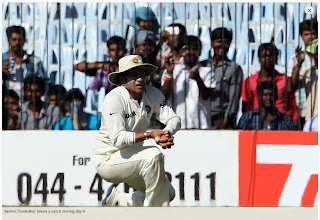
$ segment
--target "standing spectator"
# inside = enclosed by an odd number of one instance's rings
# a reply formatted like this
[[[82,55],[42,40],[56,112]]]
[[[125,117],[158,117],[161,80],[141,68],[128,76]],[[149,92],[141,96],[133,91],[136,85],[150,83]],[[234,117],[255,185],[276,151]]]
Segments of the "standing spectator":
[[[304,44],[301,49],[302,50],[306,50],[302,48],[307,48],[311,42],[312,41],[318,38],[318,23],[316,19],[309,19],[311,20],[306,20],[300,23],[299,28],[299,32],[302,40]],[[304,125],[306,113],[306,92],[304,87],[300,87],[295,93],[295,97],[299,111],[300,118],[299,122],[299,126],[301,129],[303,125]],[[297,59],[296,54],[293,54],[290,58],[288,62],[287,69],[287,75],[292,77],[292,73],[293,69],[298,62]],[[312,65],[312,60],[309,54],[307,52],[304,60],[302,64],[301,62],[301,70],[306,69],[310,69]]]
[[[112,36],[107,42],[107,47],[108,49],[107,54],[111,61],[109,60],[105,62],[89,63],[83,62],[74,65],[74,69],[83,72],[87,75],[95,77],[91,82],[87,90],[88,91],[87,96],[87,107],[91,108],[91,110],[95,111],[99,111],[103,100],[98,98],[98,93],[94,91],[100,91],[101,88],[104,88],[106,94],[116,87],[108,81],[108,77],[110,73],[111,73],[119,70],[118,63],[119,59],[123,57],[127,53],[126,46],[126,41],[124,38],[117,36]]]
[[[303,53],[299,47],[296,49],[297,59],[297,63],[293,69],[292,76],[288,82],[288,88],[293,92],[297,90],[301,86],[305,87],[306,95],[306,115],[305,119],[307,121],[319,114],[318,113],[318,39],[316,39],[310,43],[306,49],[306,53]],[[304,61],[307,56],[311,56],[312,62],[314,64],[311,68],[305,69],[301,68]]]
[[[3,84],[7,89],[11,89],[16,91],[19,96],[21,97],[23,83],[25,78],[30,75],[35,74],[39,76],[44,79],[47,79],[42,63],[39,58],[33,55],[29,55],[22,49],[26,41],[26,36],[25,29],[20,26],[11,26],[6,29],[6,33],[10,48],[8,52],[2,53],[2,74]],[[14,64],[12,68],[9,69],[9,59],[13,60],[11,65]]]
[[[182,129],[211,129],[210,112],[210,89],[215,88],[215,83],[210,67],[201,67],[198,60],[202,48],[200,40],[194,36],[187,36],[186,43],[183,48],[183,63],[179,64],[175,64],[171,58],[167,57],[165,65],[166,69],[163,74],[162,79],[162,85],[161,90],[166,98],[170,99],[174,110],[179,117],[180,115],[181,121]]]
[[[24,94],[27,100],[27,101],[23,103],[18,119],[18,125],[17,129],[24,130],[52,130],[56,122],[60,119],[61,115],[59,107],[44,103],[40,98],[44,95],[45,89],[45,80],[36,75],[29,75],[24,81]]]
[[[261,70],[244,80],[242,84],[242,113],[258,108],[259,106],[259,102],[257,92],[257,88],[260,83],[264,81],[273,81],[277,86],[278,90],[278,97],[277,101],[275,105],[278,110],[283,114],[285,114],[293,119],[296,125],[298,124],[299,114],[296,103],[294,95],[286,85],[289,77],[285,75],[280,73],[274,68],[276,61],[278,57],[278,50],[273,43],[264,43],[259,46],[258,53],[259,60],[261,64]]]
[[[152,31],[144,30],[139,30],[138,32],[137,30],[135,37],[131,39],[131,43],[134,47],[134,49],[133,53],[142,57],[144,63],[145,62],[149,62],[154,65],[155,63],[156,65],[156,53],[155,53],[157,37],[156,36]]]
[[[158,53],[157,58],[157,59],[159,63],[161,59],[161,66],[163,69],[165,62],[165,58],[169,56],[170,55],[175,63],[180,63],[183,61],[182,56],[182,48],[185,44],[187,36],[187,32],[185,26],[181,24],[177,23],[174,23],[167,26],[161,34],[161,39],[160,44],[156,46],[158,47],[162,46],[162,43],[165,43],[166,48],[164,52]]]
[[[156,60],[156,56],[157,52],[155,51],[156,49],[156,40],[157,40],[156,36],[153,32],[145,30],[139,30],[137,33],[135,38],[132,38],[131,43],[134,47],[135,49],[133,54],[141,56],[144,63],[149,63],[153,65],[158,66],[158,64]],[[151,84],[150,83],[154,86],[159,89],[160,87],[160,82],[161,78],[159,74],[160,73],[155,72],[148,76],[147,84]]]
[[[83,72],[89,76],[94,76],[94,78],[90,85],[89,84],[88,90],[95,90],[99,91],[103,86],[106,90],[106,93],[110,92],[115,86],[108,81],[108,76],[111,72],[118,71],[119,67],[118,68],[118,63],[119,59],[123,57],[127,53],[126,46],[126,40],[121,37],[117,36],[113,36],[107,41],[107,45],[108,49],[107,54],[112,60],[107,62],[89,63],[83,62],[74,65],[74,69]]]
[[[278,110],[275,106],[276,101],[278,97],[277,94],[277,87],[275,83],[271,81],[263,81],[258,85],[257,92],[259,99],[259,104],[260,102],[259,108],[246,112],[242,116],[239,121],[238,125],[238,129],[251,130],[296,130],[295,126],[291,118],[286,116],[280,112]]]
[[[62,113],[64,116],[66,112],[65,105],[66,93],[66,89],[61,85],[54,85],[48,90],[49,104],[53,105],[54,106],[58,106],[62,112]]]
[[[156,34],[158,34],[160,26],[154,13],[151,8],[147,7],[140,7],[135,10],[134,15],[131,19],[129,23],[130,26],[137,30],[149,30],[155,33]]]
[[[67,111],[66,116],[56,123],[54,129],[57,130],[96,130],[100,127],[101,117],[99,116],[86,113],[84,111],[85,98],[80,89],[76,88],[72,88],[74,89],[69,90],[66,96],[66,101],[65,103]]]
[[[152,31],[154,34],[158,35],[159,33],[160,26],[158,21],[154,13],[151,8],[147,7],[142,7],[135,9],[133,16],[130,21],[126,35],[126,38],[129,40],[127,44],[127,48],[129,52],[129,54],[133,54],[134,46],[131,42],[132,42],[132,39],[136,37],[137,31],[142,30]],[[129,27],[132,27],[134,32],[133,36],[132,37],[129,33]]]
[[[237,114],[239,106],[239,102],[241,94],[241,85],[243,78],[243,72],[241,66],[237,65],[234,61],[230,61],[227,56],[228,51],[232,40],[232,31],[225,28],[218,28],[211,32],[211,46],[214,50],[214,56],[208,60],[202,62],[202,65],[212,68],[212,70],[214,73],[216,83],[216,87],[211,94],[211,120],[213,129],[234,129],[236,125]]]
[[[18,115],[21,110],[20,106],[19,105],[19,101],[20,99],[17,93],[13,90],[9,90],[4,94],[3,99],[3,112],[6,112],[7,114],[7,121],[8,122],[4,123],[3,129],[6,130],[14,130],[17,128],[18,120]]]

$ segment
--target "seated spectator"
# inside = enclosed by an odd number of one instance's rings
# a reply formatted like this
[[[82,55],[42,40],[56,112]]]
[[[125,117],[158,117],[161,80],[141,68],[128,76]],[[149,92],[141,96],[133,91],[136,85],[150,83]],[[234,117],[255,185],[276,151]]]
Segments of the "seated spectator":
[[[257,94],[257,88],[260,83],[264,81],[273,81],[277,85],[278,91],[278,97],[277,101],[275,105],[278,110],[283,114],[285,114],[294,119],[295,125],[298,125],[299,114],[296,103],[294,95],[286,86],[289,77],[284,74],[279,73],[274,67],[278,58],[278,50],[273,43],[264,43],[259,46],[258,53],[259,60],[261,64],[261,70],[244,80],[242,84],[242,113],[258,108],[259,106],[259,102]]]
[[[305,51],[305,50],[311,42],[312,41],[318,38],[318,23],[316,19],[311,19],[303,21],[299,24],[299,33],[303,42],[303,44],[300,50]],[[297,104],[299,112],[300,119],[299,122],[299,127],[301,130],[303,126],[305,121],[306,113],[306,92],[304,87],[300,87],[295,93],[295,97]],[[291,77],[293,69],[298,62],[297,59],[296,54],[293,54],[289,59],[287,67],[287,75]],[[312,65],[312,61],[311,56],[307,53],[305,53],[306,55],[304,60],[302,64],[301,62],[300,68],[301,70],[306,69],[310,69]]]
[[[142,30],[152,31],[155,35],[159,33],[160,26],[156,17],[154,13],[151,8],[147,7],[142,7],[135,9],[134,14],[129,23],[129,27],[127,28],[131,27],[133,28],[135,33],[132,37],[128,35],[129,28],[126,35],[126,38],[131,40],[127,43],[127,48],[129,52],[129,54],[133,54],[134,46],[129,42],[133,40],[130,39],[134,38],[137,33],[137,31]]]
[[[89,63],[83,62],[74,65],[74,69],[83,72],[87,75],[94,76],[94,78],[88,88],[88,90],[95,90],[99,91],[103,86],[106,90],[106,93],[110,92],[115,86],[108,81],[108,75],[112,72],[118,71],[119,67],[118,68],[118,63],[119,59],[123,57],[127,53],[126,46],[126,40],[121,37],[117,36],[113,36],[107,41],[107,45],[108,49],[107,54],[112,60],[107,62]]]
[[[101,117],[99,116],[86,113],[84,111],[85,98],[80,89],[76,88],[69,90],[66,96],[66,101],[67,111],[66,116],[56,123],[54,129],[57,130],[97,130],[100,126],[101,121]]]
[[[241,85],[243,78],[243,72],[241,67],[233,61],[230,61],[227,56],[230,46],[232,39],[232,31],[225,28],[216,28],[211,34],[211,46],[214,50],[214,56],[208,60],[202,62],[201,64],[212,69],[214,71],[214,75],[216,83],[216,87],[211,94],[210,102],[211,100],[211,120],[213,129],[235,129],[238,110],[241,93]]]
[[[278,110],[275,106],[278,96],[277,87],[275,83],[271,81],[263,81],[258,85],[257,92],[259,100],[259,107],[253,110],[244,113],[240,119],[238,125],[238,129],[249,130],[297,130],[291,118],[286,116],[280,112]]]
[[[318,115],[318,39],[316,39],[310,43],[306,49],[306,53],[303,53],[299,47],[296,49],[297,57],[297,63],[294,67],[292,72],[292,76],[288,82],[288,88],[293,92],[298,90],[299,86],[305,88],[306,94],[306,115],[305,117],[306,121],[310,120],[314,116]],[[310,56],[314,65],[311,66],[311,68],[307,68],[301,69],[302,65],[304,62],[306,56]]]
[[[49,105],[50,104],[54,106],[58,106],[62,112],[63,115],[65,115],[66,111],[65,107],[66,89],[61,85],[55,85],[51,87],[48,92],[49,101]]]
[[[135,48],[134,53],[135,55],[139,55],[141,56],[144,63],[149,63],[153,65],[158,66],[157,64],[156,57],[157,52],[155,51],[156,47],[156,36],[153,32],[145,30],[139,30],[137,33],[135,38],[132,38],[131,43],[134,47]],[[157,71],[149,76],[148,77],[147,84],[151,84],[154,86],[159,89],[160,87],[160,82],[161,78],[159,73]]]
[[[159,47],[164,43],[166,48],[163,52],[157,54],[157,59],[160,64],[160,60],[161,62],[161,67],[164,68],[165,60],[166,57],[170,55],[176,64],[181,62],[183,61],[182,56],[182,48],[185,44],[187,33],[185,26],[181,24],[177,23],[174,23],[167,26],[161,34],[161,36],[160,43],[156,46]]]
[[[7,120],[5,124],[4,122],[3,129],[6,130],[14,130],[17,128],[18,120],[18,115],[21,110],[21,109],[19,105],[19,101],[20,99],[17,93],[13,90],[8,90],[7,93],[3,94],[3,111],[5,111],[7,115],[6,114]]]
[[[27,54],[23,47],[26,41],[26,33],[24,28],[20,26],[11,26],[6,29],[6,33],[9,44],[9,51],[2,53],[2,72],[3,86],[8,89],[15,90],[22,99],[23,83],[25,78],[30,75],[35,74],[39,76],[44,79],[47,78],[41,61],[37,56]],[[9,64],[9,58],[12,61]]]
[[[199,61],[198,61],[201,51],[201,42],[198,37],[192,36],[187,36],[186,43],[183,48],[183,63],[179,64],[175,64],[171,58],[167,56],[165,65],[166,69],[163,74],[161,90],[166,98],[170,100],[177,115],[181,117],[181,121],[182,129],[211,129],[210,110],[210,89],[215,88],[215,82],[210,68],[200,66]]]
[[[56,123],[61,117],[61,115],[59,107],[44,103],[40,98],[44,95],[45,89],[45,80],[36,75],[31,75],[25,78],[24,85],[24,96],[26,97],[27,101],[23,103],[18,119],[18,124],[17,129],[24,130],[42,130],[44,129],[49,130],[53,129],[53,128]]]

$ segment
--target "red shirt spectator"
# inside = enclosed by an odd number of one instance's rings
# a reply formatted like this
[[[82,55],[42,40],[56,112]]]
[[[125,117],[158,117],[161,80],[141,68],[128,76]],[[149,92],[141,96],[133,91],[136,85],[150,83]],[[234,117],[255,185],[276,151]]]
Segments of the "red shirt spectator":
[[[256,73],[244,80],[242,84],[242,112],[250,111],[259,107],[259,103],[257,91],[257,88],[261,81],[260,77],[260,70]],[[285,87],[286,81],[289,77],[285,75],[280,73],[275,70],[275,77],[273,81],[276,83],[278,90],[278,99],[276,102],[275,106],[281,113],[285,114],[285,107],[286,103],[285,98],[286,92]],[[288,101],[287,114],[290,117],[294,120],[299,120],[299,114],[294,95],[294,93],[287,93],[288,97]],[[249,101],[249,106],[247,105]],[[249,96],[248,98],[247,93]],[[247,92],[248,89],[248,94]]]

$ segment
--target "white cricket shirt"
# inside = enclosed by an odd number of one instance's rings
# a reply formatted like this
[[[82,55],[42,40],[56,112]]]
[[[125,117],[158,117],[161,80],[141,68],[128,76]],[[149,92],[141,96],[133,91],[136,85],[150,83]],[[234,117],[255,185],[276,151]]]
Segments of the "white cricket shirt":
[[[134,145],[143,145],[143,141],[135,144],[135,132],[144,132],[148,129],[151,117],[155,112],[157,120],[158,120],[167,126],[163,129],[168,131],[173,134],[180,129],[180,118],[174,112],[169,103],[165,98],[161,91],[150,85],[146,85],[145,92],[144,92],[140,103],[136,100],[134,100],[124,86],[120,86],[114,89],[105,96],[102,108],[102,113],[101,126],[98,132],[96,143],[94,147],[94,154],[99,155],[116,152],[122,148]]]

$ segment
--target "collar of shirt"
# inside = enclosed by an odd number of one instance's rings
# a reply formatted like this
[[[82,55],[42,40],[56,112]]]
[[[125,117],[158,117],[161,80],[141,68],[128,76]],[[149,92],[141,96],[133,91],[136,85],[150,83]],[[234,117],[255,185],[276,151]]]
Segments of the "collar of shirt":
[[[282,116],[283,114],[279,112],[277,108],[275,107],[274,106],[275,110],[274,119],[275,120]],[[252,111],[253,115],[260,115],[261,109],[262,108],[258,108],[256,109],[255,109]]]
[[[214,65],[212,66],[215,66],[215,68],[221,67],[225,65],[230,65],[230,61],[227,57],[226,59],[223,59],[221,64],[217,65],[212,64]],[[211,60],[209,61],[213,63],[213,59],[209,59]]]
[[[33,115],[32,111],[28,108],[30,103],[31,102],[27,101],[23,103],[22,107],[22,111],[26,112],[27,114],[31,114]],[[46,103],[42,102],[42,107],[40,111],[39,118],[37,119],[39,119],[46,116],[46,107],[47,109]]]
[[[22,59],[23,61],[27,60],[29,55],[27,54],[25,50],[23,50],[23,54]],[[3,56],[4,57],[7,59],[10,57],[11,57],[10,51],[8,51],[4,53]]]
[[[274,72],[276,76],[275,77],[273,80],[275,82],[277,82],[279,78],[281,73],[280,73],[276,70],[274,68]],[[261,80],[260,75],[260,71],[259,71],[255,74],[257,74],[257,83],[260,84]]]
[[[125,99],[127,99],[134,103],[136,105],[139,117],[147,117],[147,112],[145,108],[145,103],[147,99],[146,94],[146,88],[142,95],[142,97],[140,103],[137,100],[133,99],[128,91],[125,86],[121,85],[122,93],[124,95]]]

